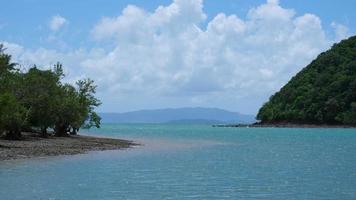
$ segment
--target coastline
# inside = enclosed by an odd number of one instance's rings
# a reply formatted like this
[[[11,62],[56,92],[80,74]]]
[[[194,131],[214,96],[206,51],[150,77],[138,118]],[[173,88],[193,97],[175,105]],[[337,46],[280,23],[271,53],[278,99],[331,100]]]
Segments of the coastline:
[[[213,127],[221,127],[240,128],[356,128],[356,126],[342,125],[337,125],[317,124],[303,124],[283,123],[274,123],[276,124],[268,123],[257,123],[253,124],[225,124],[213,125]]]
[[[39,137],[35,134],[31,133],[23,133],[23,140],[16,141],[0,139],[0,161],[32,158],[39,157],[82,154],[90,151],[94,151],[115,150],[124,149],[139,145],[131,141],[126,140],[109,138],[78,135],[73,135],[66,137],[56,137],[50,136],[47,138],[43,138]]]

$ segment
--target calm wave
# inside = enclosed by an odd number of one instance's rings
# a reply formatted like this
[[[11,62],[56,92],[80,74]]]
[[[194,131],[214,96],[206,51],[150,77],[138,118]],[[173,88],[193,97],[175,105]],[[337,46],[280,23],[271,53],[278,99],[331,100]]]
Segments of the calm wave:
[[[213,128],[207,125],[147,125],[143,124],[127,125],[106,124],[101,129],[81,132],[86,134],[116,137],[134,140],[144,145],[127,150],[96,152],[83,155],[54,157],[40,159],[9,161],[0,163],[0,199],[78,199],[108,199],[250,199],[336,199],[341,200],[356,199],[356,129],[287,129],[265,128]]]

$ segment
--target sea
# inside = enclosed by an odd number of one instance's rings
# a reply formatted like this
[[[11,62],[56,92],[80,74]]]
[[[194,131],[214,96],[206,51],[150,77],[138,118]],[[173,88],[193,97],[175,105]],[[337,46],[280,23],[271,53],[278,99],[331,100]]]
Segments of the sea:
[[[94,152],[80,155],[49,157],[0,162],[0,200],[7,200],[129,200],[156,200],[165,199],[170,200],[201,199],[205,200],[229,199],[238,200],[243,199],[294,200],[356,200],[356,129],[304,128],[242,128],[214,127],[210,125],[178,124],[105,124],[99,129],[81,130],[81,134],[128,139],[140,144],[132,148],[121,150]]]

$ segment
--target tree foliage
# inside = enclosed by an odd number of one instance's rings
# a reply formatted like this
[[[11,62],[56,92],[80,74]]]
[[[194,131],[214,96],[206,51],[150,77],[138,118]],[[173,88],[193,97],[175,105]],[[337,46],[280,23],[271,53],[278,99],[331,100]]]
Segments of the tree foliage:
[[[93,126],[100,127],[100,117],[96,114],[94,109],[100,105],[100,101],[95,97],[96,87],[93,80],[88,79],[80,80],[75,85],[65,84],[61,82],[64,77],[63,67],[59,62],[50,70],[42,70],[34,66],[24,73],[17,69],[17,65],[11,62],[11,55],[5,54],[3,45],[0,45],[0,135],[4,134],[11,139],[21,139],[21,131],[25,130],[40,130],[41,136],[47,137],[47,129],[52,128],[57,136],[64,136],[69,133],[76,134],[81,127],[89,128]]]
[[[286,84],[280,91],[273,95],[270,99],[259,111],[257,118],[263,123],[285,123],[326,124],[333,124],[356,125],[356,35],[348,39],[336,44],[329,50],[321,54],[313,61]]]
[[[11,139],[21,139],[21,128],[25,122],[26,117],[25,119],[26,110],[21,104],[12,94],[6,93],[0,95],[0,132],[5,132],[6,136],[6,138]]]

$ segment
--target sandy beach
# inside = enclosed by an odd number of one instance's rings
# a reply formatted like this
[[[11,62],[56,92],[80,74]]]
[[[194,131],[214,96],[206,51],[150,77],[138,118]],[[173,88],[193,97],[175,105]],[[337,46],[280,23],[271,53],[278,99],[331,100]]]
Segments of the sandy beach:
[[[21,159],[50,156],[82,154],[91,151],[114,150],[133,147],[131,146],[138,145],[131,141],[118,139],[106,138],[93,137],[89,136],[83,136],[79,135],[64,137],[55,137],[51,136],[47,138],[41,138],[33,134],[29,133],[24,133],[23,140],[15,141],[0,139],[0,161],[6,160]]]

